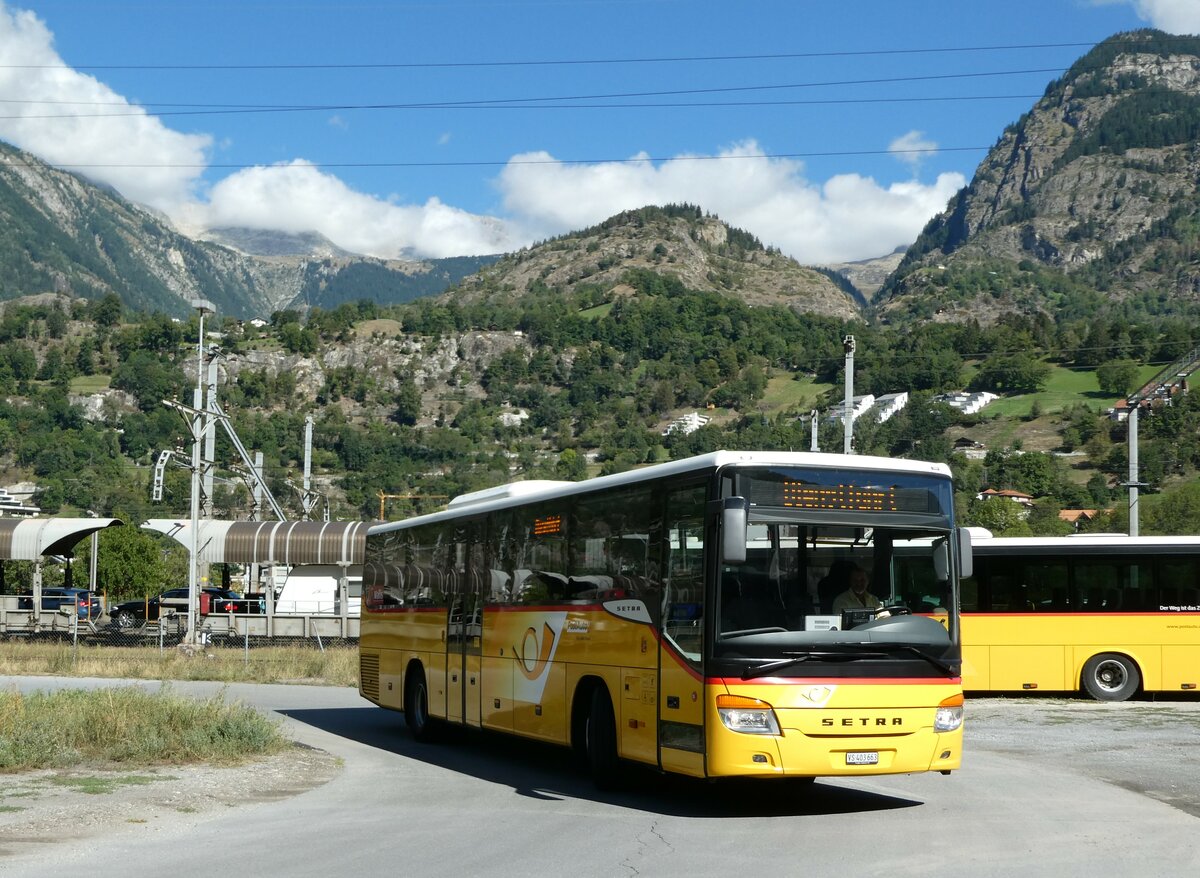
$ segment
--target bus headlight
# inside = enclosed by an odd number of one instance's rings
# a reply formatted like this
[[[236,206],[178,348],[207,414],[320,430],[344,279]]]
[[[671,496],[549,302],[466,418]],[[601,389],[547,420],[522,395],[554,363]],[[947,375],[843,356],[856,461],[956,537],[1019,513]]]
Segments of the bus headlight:
[[[771,735],[780,735],[780,730],[777,719],[771,705],[758,699],[743,696],[719,695],[717,699],[718,714],[726,728],[739,733]]]
[[[961,727],[963,720],[963,709],[964,699],[962,694],[958,694],[942,701],[937,709],[935,719],[935,732],[950,732],[955,731]]]

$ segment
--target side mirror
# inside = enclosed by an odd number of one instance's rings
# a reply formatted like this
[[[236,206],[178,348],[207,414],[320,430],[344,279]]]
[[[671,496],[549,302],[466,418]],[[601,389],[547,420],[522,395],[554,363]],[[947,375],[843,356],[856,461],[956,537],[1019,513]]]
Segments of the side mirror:
[[[956,530],[958,544],[959,566],[960,579],[973,576],[973,556],[971,534],[968,528],[963,527]]]
[[[727,564],[742,564],[746,559],[746,547],[749,503],[744,497],[730,497],[723,501],[721,526],[722,536],[722,550],[723,562]]]
[[[935,544],[933,554],[933,561],[936,580],[939,582],[948,582],[950,570],[949,549],[948,540],[942,539]]]

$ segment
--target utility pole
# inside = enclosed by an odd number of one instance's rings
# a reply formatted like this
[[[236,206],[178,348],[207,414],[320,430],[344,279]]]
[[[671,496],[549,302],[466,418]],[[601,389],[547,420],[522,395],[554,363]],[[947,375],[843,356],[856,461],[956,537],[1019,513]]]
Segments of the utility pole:
[[[853,335],[846,335],[843,340],[845,359],[844,414],[843,418],[844,434],[844,442],[843,453],[848,454],[853,454],[853,380],[854,358],[856,343]]]
[[[812,410],[810,416],[810,429],[811,433],[810,448],[812,452],[819,452],[818,434],[819,414],[817,410]]]
[[[1181,389],[1187,391],[1187,378],[1200,366],[1200,347],[1195,347],[1160,371],[1155,377],[1126,399],[1126,405],[1128,410],[1127,425],[1128,459],[1129,465],[1127,486],[1128,492],[1129,536],[1139,536],[1139,488],[1147,485],[1139,480],[1138,441],[1138,418],[1140,406],[1157,400],[1164,405],[1169,405],[1173,395]]]
[[[1138,413],[1139,405],[1135,404],[1129,410],[1127,421],[1128,455],[1128,484],[1129,522],[1128,526],[1129,536],[1136,538],[1139,534],[1138,508],[1139,494],[1138,425]]]
[[[218,373],[217,350],[214,346],[210,351],[207,365],[206,398],[204,425],[205,441],[202,468],[202,485],[201,518],[212,518],[214,514],[214,494],[216,419],[209,414],[217,409],[217,391]]]
[[[192,419],[192,433],[193,441],[191,474],[190,555],[189,568],[186,643],[194,646],[198,641],[197,633],[198,601],[200,495],[202,490],[202,445],[204,438],[207,418],[203,410],[204,400],[204,315],[215,311],[213,304],[207,300],[197,299],[189,303],[199,314],[197,373],[196,387],[194,391]]]

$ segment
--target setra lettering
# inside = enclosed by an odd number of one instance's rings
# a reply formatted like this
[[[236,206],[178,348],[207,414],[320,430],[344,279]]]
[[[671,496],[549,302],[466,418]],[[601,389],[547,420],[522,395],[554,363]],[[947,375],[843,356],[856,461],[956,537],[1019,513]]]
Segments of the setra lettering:
[[[820,723],[824,727],[838,727],[849,728],[903,726],[903,721],[901,717],[844,717],[839,719],[835,718],[823,718]]]

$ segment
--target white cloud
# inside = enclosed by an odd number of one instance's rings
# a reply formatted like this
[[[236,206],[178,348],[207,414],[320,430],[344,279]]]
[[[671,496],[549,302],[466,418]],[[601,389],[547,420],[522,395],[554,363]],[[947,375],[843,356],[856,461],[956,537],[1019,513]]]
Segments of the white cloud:
[[[1112,5],[1116,3],[1132,6],[1137,16],[1153,27],[1173,34],[1188,35],[1200,34],[1200,2],[1196,0],[1093,0],[1093,5]]]
[[[168,211],[192,197],[196,183],[207,162],[206,153],[212,143],[208,135],[189,135],[175,132],[92,77],[67,68],[53,47],[53,36],[33,12],[7,9],[0,1],[0,94],[21,95],[21,103],[5,103],[0,120],[0,138],[50,163],[71,169],[73,161],[106,167],[73,167],[89,177],[110,184],[128,198]]]
[[[1195,0],[1136,0],[1134,7],[1138,15],[1149,22],[1155,27],[1176,34],[1200,34],[1200,3]]]
[[[941,174],[931,186],[914,181],[883,187],[871,178],[855,174],[838,175],[821,185],[805,179],[803,163],[769,157],[751,140],[720,153],[727,158],[682,157],[655,165],[640,155],[630,162],[569,165],[554,163],[546,152],[515,156],[503,170],[498,181],[507,208],[537,238],[592,225],[620,211],[652,204],[687,202],[700,205],[735,226],[751,231],[761,240],[808,264],[877,257],[914,240],[930,217],[942,210],[951,196],[967,182],[960,173]]]
[[[300,159],[290,163],[239,170],[212,186],[207,203],[191,205],[179,218],[189,227],[241,226],[295,232],[317,231],[346,250],[391,258],[404,254],[435,257],[503,252],[519,246],[500,222],[452,207],[434,198],[421,205],[397,205],[351,189],[343,181]]]
[[[937,148],[937,144],[925,138],[923,132],[913,130],[895,139],[889,144],[888,151],[894,154],[896,158],[915,169]]]

